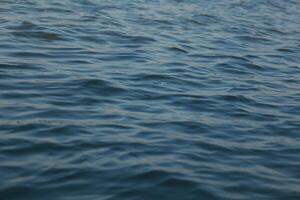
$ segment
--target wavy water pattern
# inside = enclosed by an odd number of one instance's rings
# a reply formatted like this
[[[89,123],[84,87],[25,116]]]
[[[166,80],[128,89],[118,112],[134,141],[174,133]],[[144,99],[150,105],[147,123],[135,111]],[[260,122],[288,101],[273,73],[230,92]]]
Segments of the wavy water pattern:
[[[55,200],[151,200],[168,199],[172,200],[225,199],[231,200],[270,199],[300,199],[300,4],[299,0],[221,0],[217,1],[197,0],[39,0],[0,0],[0,199],[7,200]]]

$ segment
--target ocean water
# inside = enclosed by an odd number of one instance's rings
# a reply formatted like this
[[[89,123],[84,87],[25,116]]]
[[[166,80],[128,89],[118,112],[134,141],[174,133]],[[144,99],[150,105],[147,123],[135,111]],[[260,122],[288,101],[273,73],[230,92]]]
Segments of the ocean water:
[[[249,199],[277,200],[300,199],[300,1],[293,0],[140,0],[0,0],[0,200],[181,200]]]

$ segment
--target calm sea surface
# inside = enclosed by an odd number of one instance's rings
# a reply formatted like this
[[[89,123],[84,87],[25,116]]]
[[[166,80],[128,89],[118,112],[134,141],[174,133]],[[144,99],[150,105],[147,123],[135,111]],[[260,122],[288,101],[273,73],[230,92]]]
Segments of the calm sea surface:
[[[292,0],[115,0],[0,0],[0,200],[211,200],[220,199],[233,200],[277,200],[300,199],[300,0]]]

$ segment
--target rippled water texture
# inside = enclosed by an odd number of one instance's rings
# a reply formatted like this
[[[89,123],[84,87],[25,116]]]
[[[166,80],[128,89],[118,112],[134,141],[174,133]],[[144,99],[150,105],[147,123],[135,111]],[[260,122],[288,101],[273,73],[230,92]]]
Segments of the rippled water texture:
[[[265,199],[300,199],[300,23],[300,1],[293,0],[121,0],[0,0],[0,200],[152,200]]]

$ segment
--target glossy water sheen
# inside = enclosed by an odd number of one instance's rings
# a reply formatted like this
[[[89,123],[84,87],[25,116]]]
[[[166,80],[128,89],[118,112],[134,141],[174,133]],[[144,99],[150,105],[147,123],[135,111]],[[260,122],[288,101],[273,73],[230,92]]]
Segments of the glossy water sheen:
[[[255,199],[300,199],[300,1],[293,0],[116,0],[0,0],[0,200],[146,200]]]

